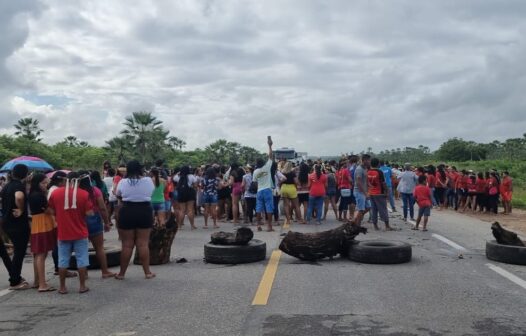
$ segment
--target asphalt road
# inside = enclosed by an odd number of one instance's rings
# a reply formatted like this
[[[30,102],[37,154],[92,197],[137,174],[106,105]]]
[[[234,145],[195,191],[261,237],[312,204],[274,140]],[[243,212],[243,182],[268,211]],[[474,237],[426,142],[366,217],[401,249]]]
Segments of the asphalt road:
[[[18,292],[0,291],[0,335],[122,335],[408,335],[526,335],[526,289],[497,272],[514,275],[520,279],[526,279],[526,267],[489,262],[484,255],[485,241],[491,239],[490,224],[454,213],[433,211],[429,232],[415,232],[394,213],[391,222],[401,230],[393,232],[370,232],[358,240],[379,238],[405,241],[413,244],[413,261],[400,265],[365,265],[338,258],[312,263],[304,262],[282,254],[267,304],[253,307],[252,303],[270,256],[280,243],[280,231],[272,233],[256,233],[256,237],[267,242],[267,261],[231,267],[203,263],[203,244],[208,241],[210,230],[190,231],[187,224],[177,235],[172,251],[172,258],[185,257],[189,263],[181,264],[173,263],[152,267],[158,278],[146,281],[139,266],[130,266],[126,281],[102,280],[98,271],[90,271],[90,293],[81,295],[76,293],[78,281],[70,280],[70,295],[61,295],[54,293],[40,294],[33,290]],[[338,224],[332,217],[321,226],[292,224],[291,230],[310,232],[335,228]],[[0,284],[6,284],[7,277],[2,267],[0,275]],[[27,278],[31,279],[31,263],[23,268]],[[107,236],[108,243],[116,243],[115,232]],[[50,283],[58,286],[58,280],[50,274]],[[232,229],[232,224],[222,224],[222,229]]]

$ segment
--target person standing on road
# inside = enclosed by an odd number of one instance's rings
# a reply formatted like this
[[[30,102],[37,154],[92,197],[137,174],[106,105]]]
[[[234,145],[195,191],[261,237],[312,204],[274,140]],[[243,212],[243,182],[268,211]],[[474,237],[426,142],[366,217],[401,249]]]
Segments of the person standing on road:
[[[212,167],[208,167],[205,173],[205,175],[201,181],[201,185],[203,190],[203,197],[202,201],[204,206],[204,228],[207,229],[208,227],[208,219],[210,215],[212,217],[213,225],[214,230],[215,229],[220,227],[217,224],[217,214],[218,192],[219,187],[221,182],[217,175],[216,169]]]
[[[66,282],[67,270],[69,268],[72,252],[75,252],[80,284],[79,293],[86,293],[90,289],[86,287],[87,271],[89,264],[88,239],[89,233],[86,221],[86,216],[94,216],[93,205],[90,199],[88,192],[78,187],[80,175],[74,171],[68,174],[65,187],[61,187],[53,191],[49,199],[49,206],[53,213],[57,224],[58,236],[59,273],[60,283],[59,294],[67,294]]]
[[[326,173],[327,179],[327,187],[326,194],[324,202],[324,211],[322,220],[325,220],[329,209],[329,205],[331,206],[335,215],[335,218],[338,218],[337,201],[338,184],[337,183],[336,170],[334,166],[335,162],[331,161],[326,168],[327,169]]]
[[[281,187],[281,196],[283,200],[286,219],[286,224],[292,223],[293,209],[298,217],[300,214],[299,205],[298,201],[297,186],[299,182],[297,178],[293,167],[292,162],[286,162],[283,167],[282,173],[285,177],[285,181],[283,183]]]
[[[502,182],[500,186],[500,192],[502,199],[504,210],[503,214],[507,215],[512,213],[512,205],[511,205],[513,189],[513,181],[511,177],[509,176],[509,172],[504,170],[503,175]]]
[[[57,290],[46,283],[45,262],[48,252],[53,251],[57,244],[57,235],[55,227],[55,223],[51,214],[51,210],[48,209],[47,190],[49,179],[43,174],[37,174],[32,177],[30,190],[28,199],[29,207],[32,216],[31,231],[31,251],[33,255],[34,275],[34,288],[38,288],[38,292],[47,292]]]
[[[27,207],[27,201],[25,180],[28,175],[28,167],[22,164],[18,164],[13,167],[11,174],[11,179],[3,189],[1,193],[3,217],[3,231],[11,241],[13,245],[13,255],[12,260],[8,257],[3,260],[9,274],[10,289],[15,290],[27,289],[30,287],[26,280],[21,275],[22,268],[30,236],[30,230]]]
[[[155,188],[154,184],[151,178],[144,175],[143,169],[140,163],[136,159],[127,163],[127,176],[118,183],[116,195],[123,203],[120,211],[119,218],[119,235],[122,243],[122,247],[119,273],[114,278],[123,281],[134,249],[136,246],[146,279],[152,279],[156,275],[150,271],[150,265],[149,240],[151,230],[153,226],[153,210],[151,204],[151,199],[152,193]]]
[[[369,192],[371,204],[371,219],[375,229],[379,231],[378,224],[378,214],[385,225],[385,231],[391,231],[392,229],[389,224],[389,217],[387,207],[387,195],[388,190],[382,170],[379,169],[379,161],[376,157],[371,160],[371,168],[367,172]]]
[[[414,200],[413,193],[417,183],[417,178],[416,174],[412,171],[410,163],[406,163],[404,172],[401,174],[398,189],[401,195],[403,204],[403,215],[404,221],[407,221],[408,212],[409,212],[410,219],[414,221]]]
[[[96,253],[96,257],[99,262],[103,280],[116,275],[108,270],[106,254],[104,248],[104,239],[103,232],[110,232],[110,222],[106,206],[105,205],[102,192],[99,188],[92,186],[89,179],[89,175],[87,171],[79,171],[80,179],[78,183],[78,188],[84,190],[89,193],[89,198],[93,206],[94,215],[85,217],[88,228],[89,239]]]
[[[245,223],[253,223],[253,218],[256,206],[257,188],[251,188],[253,180],[253,171],[254,171],[253,167],[249,165],[246,168],[247,173],[243,176],[242,187],[244,191],[245,207],[246,207],[245,212]]]
[[[342,160],[340,164],[340,168],[336,175],[337,179],[338,188],[340,193],[340,200],[338,210],[338,220],[347,222],[347,213],[348,211],[352,193],[351,186],[351,179],[348,162],[347,160]],[[352,220],[353,216],[352,211],[348,219]]]
[[[190,166],[183,166],[177,176],[174,176],[174,181],[177,182],[177,187],[179,210],[178,226],[181,228],[186,214],[187,215],[192,229],[193,230],[197,228],[194,222],[195,214],[196,188],[197,178],[192,174],[190,172]]]
[[[302,162],[299,167],[298,180],[299,183],[297,188],[298,196],[298,200],[299,206],[303,206],[303,219],[302,223],[305,224],[305,220],[307,216],[308,205],[309,197],[309,186],[308,186],[310,167],[304,162]],[[296,214],[297,220],[302,214]]]
[[[371,209],[370,200],[368,197],[368,183],[367,172],[370,167],[371,158],[369,154],[364,154],[361,158],[361,164],[357,166],[354,172],[354,195],[356,202],[356,207],[358,212],[355,218],[355,225],[359,227],[360,226],[365,214]]]
[[[324,198],[326,194],[327,182],[327,176],[322,172],[322,168],[320,164],[316,164],[314,167],[314,172],[309,175],[309,199],[307,215],[306,220],[308,224],[312,216],[313,210],[316,209],[317,223],[319,226],[321,223],[323,208]]]
[[[490,177],[488,183],[488,205],[490,213],[497,214],[498,212],[498,206],[500,183],[500,181],[497,174],[495,170],[490,171]]]
[[[430,188],[426,185],[427,181],[426,176],[418,176],[418,184],[414,190],[413,195],[419,207],[418,215],[415,226],[411,229],[416,230],[420,229],[418,228],[423,216],[424,221],[423,224],[423,231],[427,231],[428,220],[430,216],[431,212],[432,202],[432,193]]]
[[[447,188],[450,180],[445,170],[443,165],[439,165],[436,173],[435,188],[435,197],[440,208],[438,209],[442,210],[446,208],[448,201],[447,202],[448,197],[447,193],[449,192]]]
[[[393,212],[396,212],[396,210],[393,191],[392,180],[392,169],[389,165],[389,162],[385,161],[387,162],[380,161],[380,168],[378,168],[382,171],[387,189],[387,196],[389,200],[389,203]]]
[[[257,168],[253,174],[253,179],[257,184],[256,210],[257,218],[257,227],[258,231],[262,231],[261,224],[262,214],[266,212],[267,229],[268,233],[274,231],[272,227],[272,218],[274,210],[272,187],[272,175],[271,170],[273,162],[273,153],[272,148],[273,142],[269,136],[267,143],[269,148],[268,151],[268,159],[266,163],[260,157],[257,161]]]

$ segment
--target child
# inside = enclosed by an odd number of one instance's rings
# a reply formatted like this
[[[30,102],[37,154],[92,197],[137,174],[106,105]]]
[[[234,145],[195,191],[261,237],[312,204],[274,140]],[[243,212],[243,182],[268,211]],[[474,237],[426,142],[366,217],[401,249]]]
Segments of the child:
[[[421,220],[424,216],[423,231],[427,231],[427,226],[429,217],[431,212],[432,202],[431,189],[427,185],[427,179],[425,175],[421,175],[418,179],[418,184],[415,188],[413,193],[416,201],[419,207],[418,218],[417,216],[416,225],[412,229],[417,231]]]

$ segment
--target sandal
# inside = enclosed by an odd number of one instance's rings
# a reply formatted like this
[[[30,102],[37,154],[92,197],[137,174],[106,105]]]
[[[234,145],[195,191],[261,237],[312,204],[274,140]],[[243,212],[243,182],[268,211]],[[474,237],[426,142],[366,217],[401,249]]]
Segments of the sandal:
[[[68,294],[68,291],[66,290],[59,290],[58,293],[63,295]]]
[[[44,289],[38,289],[39,294],[40,293],[51,292],[58,290],[57,289],[51,286],[48,287]]]
[[[116,273],[110,273],[112,272],[106,274],[102,274],[102,279],[106,279],[108,278],[115,277]]]
[[[79,294],[83,294],[88,292],[91,290],[87,287],[81,290],[79,290]]]
[[[120,280],[124,280],[124,275],[115,274],[114,277],[115,279]]]
[[[156,274],[154,273],[147,273],[149,274],[145,274],[145,279],[152,279],[156,277]]]

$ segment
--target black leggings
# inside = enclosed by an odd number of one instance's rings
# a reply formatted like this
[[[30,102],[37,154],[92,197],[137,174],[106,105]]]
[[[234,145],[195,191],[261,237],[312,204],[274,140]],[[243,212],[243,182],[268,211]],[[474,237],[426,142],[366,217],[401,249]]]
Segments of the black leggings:
[[[277,196],[273,196],[273,203],[274,209],[273,216],[274,214],[274,219],[276,222],[279,221],[279,205],[280,197],[279,195]]]
[[[22,279],[21,274],[23,264],[30,237],[30,229],[28,223],[23,224],[17,223],[18,224],[4,225],[3,230],[12,242],[14,251],[12,260],[8,257],[4,259],[4,255],[2,258],[10,276],[9,280],[11,286],[15,286],[21,283]]]
[[[247,213],[249,220],[252,224],[253,221],[253,218],[256,206],[256,198],[250,197],[251,198],[247,198],[249,197],[245,198]]]
[[[498,208],[499,194],[495,194],[497,195],[489,195],[488,198],[488,207],[489,211],[494,213],[497,214],[498,212]]]

